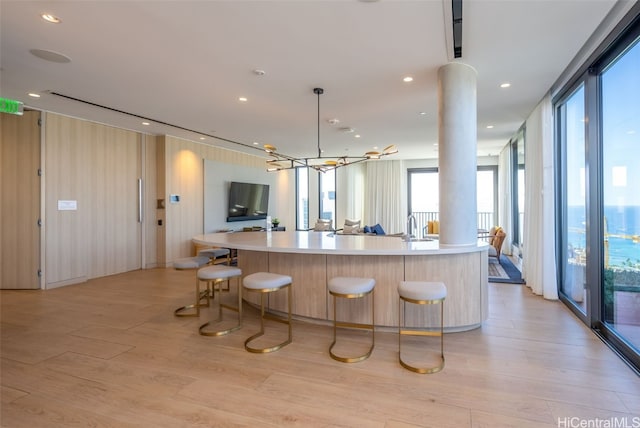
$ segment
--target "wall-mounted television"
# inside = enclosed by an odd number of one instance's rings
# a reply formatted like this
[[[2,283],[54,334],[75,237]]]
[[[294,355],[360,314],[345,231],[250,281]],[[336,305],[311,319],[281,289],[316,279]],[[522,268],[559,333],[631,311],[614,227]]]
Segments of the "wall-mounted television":
[[[227,222],[265,219],[267,217],[269,197],[269,185],[237,182],[231,182],[229,188],[228,207]]]

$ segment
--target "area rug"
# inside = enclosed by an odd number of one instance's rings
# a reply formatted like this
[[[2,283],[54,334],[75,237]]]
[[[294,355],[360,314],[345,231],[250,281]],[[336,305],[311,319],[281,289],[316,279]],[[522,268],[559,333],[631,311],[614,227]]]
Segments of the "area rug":
[[[489,258],[489,282],[523,284],[526,282],[522,279],[521,273],[509,259],[508,257],[501,255],[499,264],[495,258]]]

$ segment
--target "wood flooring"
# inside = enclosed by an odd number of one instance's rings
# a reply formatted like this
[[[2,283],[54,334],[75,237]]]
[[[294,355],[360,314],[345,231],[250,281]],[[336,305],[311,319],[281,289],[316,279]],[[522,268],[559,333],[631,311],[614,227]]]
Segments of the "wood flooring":
[[[490,317],[479,330],[445,335],[445,368],[437,374],[419,375],[402,368],[397,361],[398,334],[377,331],[375,349],[370,359],[349,365],[332,360],[327,352],[333,330],[327,325],[294,321],[294,342],[272,355],[246,353],[242,342],[260,328],[256,309],[246,306],[243,329],[224,337],[199,336],[198,326],[211,318],[213,311],[205,308],[199,318],[175,318],[173,309],[191,301],[194,272],[156,269],[125,273],[48,291],[0,291],[1,307],[0,426],[5,427],[229,427],[555,427],[597,420],[606,420],[640,424],[640,379],[561,303],[536,297],[523,285],[489,284]],[[364,336],[347,333],[340,337],[343,352],[355,352],[367,342]],[[268,324],[266,341],[284,333],[283,324]],[[425,344],[437,350],[437,340]],[[417,359],[420,355],[413,351],[408,357]],[[420,345],[409,341],[407,349]]]

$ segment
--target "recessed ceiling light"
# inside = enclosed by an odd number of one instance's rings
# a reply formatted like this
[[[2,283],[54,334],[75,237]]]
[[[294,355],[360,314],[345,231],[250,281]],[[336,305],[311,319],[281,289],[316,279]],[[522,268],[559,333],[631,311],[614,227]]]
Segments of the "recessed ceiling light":
[[[148,122],[142,122],[142,126],[143,125],[147,126],[151,124]]]
[[[245,97],[240,97],[237,99],[241,102],[245,102],[249,100]]]
[[[356,134],[355,136],[354,134],[354,138],[361,138],[361,135],[360,134]]]
[[[42,14],[41,17],[46,21],[52,23],[56,23],[56,24],[61,22],[61,19],[54,15],[50,14]]]
[[[256,146],[260,144],[257,142],[253,142],[253,145],[257,145]]]
[[[42,96],[36,93],[28,93],[29,96],[35,98],[39,98]]]
[[[378,150],[378,146],[374,146],[373,148],[374,150]]]
[[[200,140],[205,140],[205,137],[200,137]]]
[[[264,70],[260,69],[255,69],[253,70],[254,74],[255,74],[259,76],[263,76],[267,73]]]
[[[413,77],[409,76],[405,77],[403,79],[404,82],[411,82],[413,81]]]
[[[507,82],[500,84],[500,87],[503,88],[507,88],[511,86],[511,84]]]
[[[487,125],[486,127],[487,129],[491,129],[494,128],[494,125]]]
[[[423,112],[419,112],[419,115],[424,115],[422,116],[426,115],[426,112],[422,111]]]

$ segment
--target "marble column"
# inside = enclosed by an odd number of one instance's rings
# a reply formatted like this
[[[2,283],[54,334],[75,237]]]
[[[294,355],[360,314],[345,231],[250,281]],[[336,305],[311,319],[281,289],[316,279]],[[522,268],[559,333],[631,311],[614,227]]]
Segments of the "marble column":
[[[477,158],[477,113],[476,72],[474,68],[462,63],[450,63],[438,69],[439,175],[439,197],[440,243],[444,245],[458,246],[477,245],[477,205],[476,182]]]

